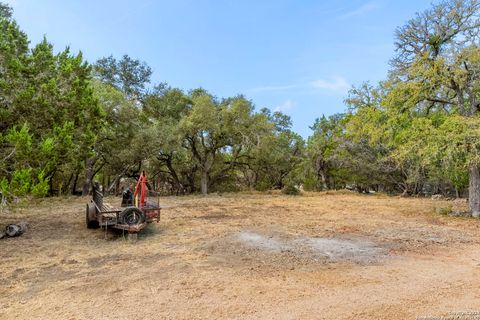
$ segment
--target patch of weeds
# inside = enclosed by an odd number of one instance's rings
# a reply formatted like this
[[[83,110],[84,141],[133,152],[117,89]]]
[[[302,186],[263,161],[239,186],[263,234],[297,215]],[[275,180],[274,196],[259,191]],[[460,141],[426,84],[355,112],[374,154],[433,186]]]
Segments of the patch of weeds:
[[[287,185],[282,189],[282,193],[288,195],[300,195],[301,193],[301,192],[296,186],[292,185]]]
[[[436,214],[445,215],[450,215],[453,211],[452,206],[448,206],[446,207],[436,207],[435,206],[434,211]]]

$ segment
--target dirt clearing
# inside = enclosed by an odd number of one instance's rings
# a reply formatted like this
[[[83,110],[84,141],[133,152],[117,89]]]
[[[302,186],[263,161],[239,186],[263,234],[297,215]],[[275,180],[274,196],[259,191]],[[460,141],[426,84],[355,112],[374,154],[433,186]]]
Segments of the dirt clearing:
[[[453,311],[480,311],[480,252],[479,248],[480,223],[476,220],[443,216],[434,213],[436,207],[466,208],[465,202],[398,198],[378,195],[366,196],[348,193],[318,193],[295,197],[279,195],[243,194],[201,197],[170,197],[162,199],[162,204],[175,206],[163,211],[161,223],[150,225],[133,244],[120,234],[84,228],[85,198],[43,200],[31,206],[0,214],[0,226],[26,219],[30,225],[28,232],[20,237],[0,240],[1,253],[0,313],[4,319],[412,319],[422,316],[440,316]],[[108,199],[113,203],[120,199]]]

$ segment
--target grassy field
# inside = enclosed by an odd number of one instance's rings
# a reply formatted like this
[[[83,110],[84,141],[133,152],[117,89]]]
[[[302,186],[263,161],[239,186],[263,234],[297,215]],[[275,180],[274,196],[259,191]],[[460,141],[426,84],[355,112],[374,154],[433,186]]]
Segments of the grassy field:
[[[30,229],[21,237],[0,240],[1,256],[0,314],[2,319],[348,319],[412,319],[427,315],[440,316],[452,311],[480,311],[480,277],[479,222],[473,219],[449,217],[435,213],[440,208],[452,207],[466,209],[465,200],[450,201],[352,194],[348,192],[327,192],[294,197],[277,194],[234,194],[162,198],[160,202],[173,208],[163,210],[161,223],[150,225],[134,242],[126,240],[122,235],[102,230],[87,230],[83,222],[86,198],[50,199],[0,214],[0,226],[21,220],[29,221]],[[119,198],[110,198],[109,203],[119,203]]]

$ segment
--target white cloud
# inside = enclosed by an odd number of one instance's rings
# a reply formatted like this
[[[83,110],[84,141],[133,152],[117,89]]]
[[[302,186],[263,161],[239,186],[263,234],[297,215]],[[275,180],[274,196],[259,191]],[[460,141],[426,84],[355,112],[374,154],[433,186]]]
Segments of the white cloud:
[[[274,112],[280,112],[284,113],[292,109],[296,106],[296,102],[289,99],[279,105],[274,108]]]
[[[298,87],[298,85],[286,85],[282,86],[266,86],[249,89],[246,91],[251,93],[262,92],[281,91],[283,91],[291,89]]]
[[[344,19],[358,16],[362,16],[380,7],[379,6],[375,1],[370,1],[355,9],[342,15],[341,18]]]
[[[339,76],[336,76],[329,79],[320,79],[308,82],[279,86],[266,86],[253,88],[245,91],[249,93],[270,92],[275,92],[286,91],[292,89],[296,89],[302,92],[306,89],[320,89],[324,91],[331,91],[339,93],[344,93],[350,88],[350,84],[344,78]],[[288,102],[292,103],[292,101],[288,100],[284,103]]]
[[[342,77],[334,77],[330,80],[318,79],[320,80],[311,81],[309,84],[310,86],[315,88],[320,89],[339,92],[343,92],[347,91],[350,87],[349,83]]]

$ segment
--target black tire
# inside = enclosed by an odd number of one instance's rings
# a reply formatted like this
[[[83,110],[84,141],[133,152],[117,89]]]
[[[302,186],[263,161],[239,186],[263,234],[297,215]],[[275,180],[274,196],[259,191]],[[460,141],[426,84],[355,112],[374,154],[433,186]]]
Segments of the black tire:
[[[86,224],[88,229],[95,229],[99,228],[99,223],[97,219],[96,218],[96,208],[94,204],[92,203],[88,203],[86,206]]]
[[[129,207],[125,209],[119,214],[119,219],[122,224],[130,225],[134,225],[143,223],[145,220],[145,216],[143,212],[139,209],[135,207]]]

